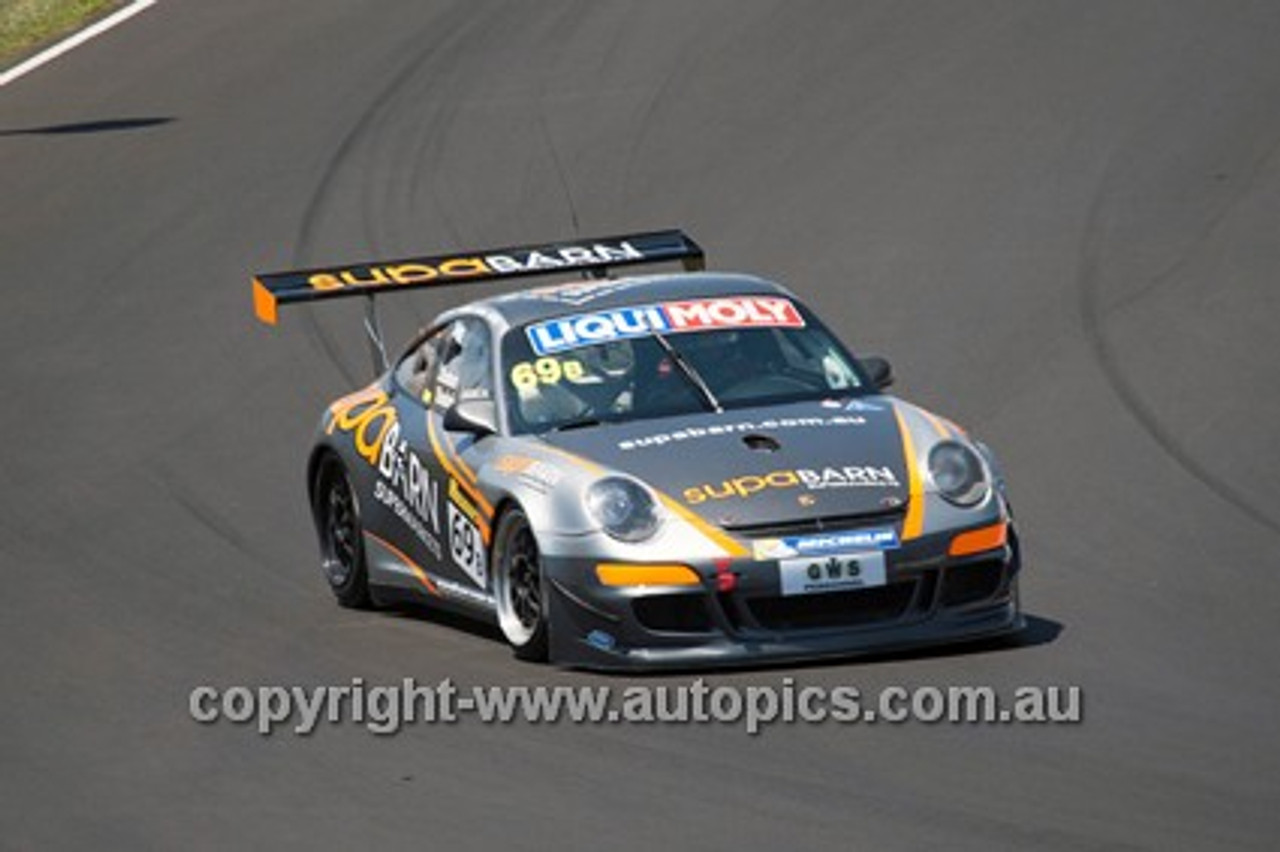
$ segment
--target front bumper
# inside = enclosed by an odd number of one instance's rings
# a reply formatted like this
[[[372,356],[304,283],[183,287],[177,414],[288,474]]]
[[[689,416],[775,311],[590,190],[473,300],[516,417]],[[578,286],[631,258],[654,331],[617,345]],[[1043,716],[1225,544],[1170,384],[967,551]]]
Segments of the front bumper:
[[[548,558],[544,563],[551,600],[551,658],[559,664],[595,669],[639,669],[713,667],[860,655],[984,638],[1013,632],[1024,626],[1015,589],[1021,560],[1011,526],[1009,542],[1000,548],[957,558],[946,555],[954,532],[922,537],[886,553],[885,585],[855,590],[783,596],[777,560],[687,561],[701,579],[700,586],[605,586],[595,577],[595,560],[575,557]],[[722,591],[725,573],[733,574],[732,590]]]

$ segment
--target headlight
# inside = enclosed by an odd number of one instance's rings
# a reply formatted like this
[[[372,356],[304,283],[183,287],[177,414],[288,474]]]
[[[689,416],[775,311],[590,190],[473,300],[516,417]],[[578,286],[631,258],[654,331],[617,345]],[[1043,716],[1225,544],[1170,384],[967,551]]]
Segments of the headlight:
[[[586,492],[586,505],[590,514],[611,537],[627,542],[638,542],[651,537],[657,530],[660,519],[656,502],[647,488],[633,480],[616,476],[602,479],[592,484]]]
[[[974,506],[986,497],[989,487],[982,463],[975,452],[966,446],[955,441],[941,441],[930,451],[928,461],[930,474],[939,493],[948,501],[959,506]]]

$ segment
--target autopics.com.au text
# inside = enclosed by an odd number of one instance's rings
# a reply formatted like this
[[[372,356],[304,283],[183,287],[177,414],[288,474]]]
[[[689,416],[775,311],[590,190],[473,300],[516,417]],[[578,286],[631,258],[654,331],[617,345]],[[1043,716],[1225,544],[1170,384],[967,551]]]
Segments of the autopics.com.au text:
[[[771,726],[805,724],[921,724],[1045,725],[1078,724],[1084,719],[1084,697],[1080,686],[1040,685],[998,689],[991,686],[889,686],[866,692],[853,685],[828,686],[800,685],[790,676],[770,685],[714,686],[699,678],[682,685],[574,686],[458,686],[450,678],[424,685],[409,677],[398,683],[371,685],[358,677],[341,686],[197,686],[189,693],[188,708],[192,719],[203,724],[231,723],[251,726],[265,736],[279,730],[306,736],[322,725],[360,724],[376,735],[394,734],[407,725],[456,723],[469,718],[485,724],[711,724],[739,726],[752,736]]]

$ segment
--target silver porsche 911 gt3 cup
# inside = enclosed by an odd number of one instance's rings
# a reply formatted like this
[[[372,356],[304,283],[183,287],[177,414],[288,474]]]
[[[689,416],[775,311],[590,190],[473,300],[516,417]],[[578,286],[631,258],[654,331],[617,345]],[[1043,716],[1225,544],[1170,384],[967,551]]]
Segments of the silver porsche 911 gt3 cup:
[[[357,295],[368,297],[368,330],[381,374],[372,384],[332,403],[322,415],[306,478],[326,579],[342,605],[367,607],[412,597],[496,622],[519,658],[595,668],[719,665],[863,653],[999,635],[1022,627],[1017,595],[1018,545],[1002,480],[989,450],[950,421],[883,392],[892,377],[883,359],[855,357],[791,291],[758,277],[702,271],[702,250],[681,231],[670,231],[265,275],[253,279],[258,317],[275,324],[280,304]],[[394,290],[579,271],[593,277],[464,304],[442,314],[390,364],[385,357],[372,297]],[[606,270],[673,259],[686,265],[682,273],[605,278]]]

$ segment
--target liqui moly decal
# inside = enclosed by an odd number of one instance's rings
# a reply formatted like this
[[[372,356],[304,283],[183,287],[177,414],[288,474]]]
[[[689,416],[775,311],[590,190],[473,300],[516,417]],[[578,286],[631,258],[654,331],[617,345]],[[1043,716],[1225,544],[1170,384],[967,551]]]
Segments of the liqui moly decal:
[[[677,333],[732,328],[769,327],[804,327],[804,320],[791,300],[781,297],[744,296],[688,300],[622,308],[569,316],[527,326],[526,332],[535,354],[542,355],[608,342],[644,336],[655,333]]]

